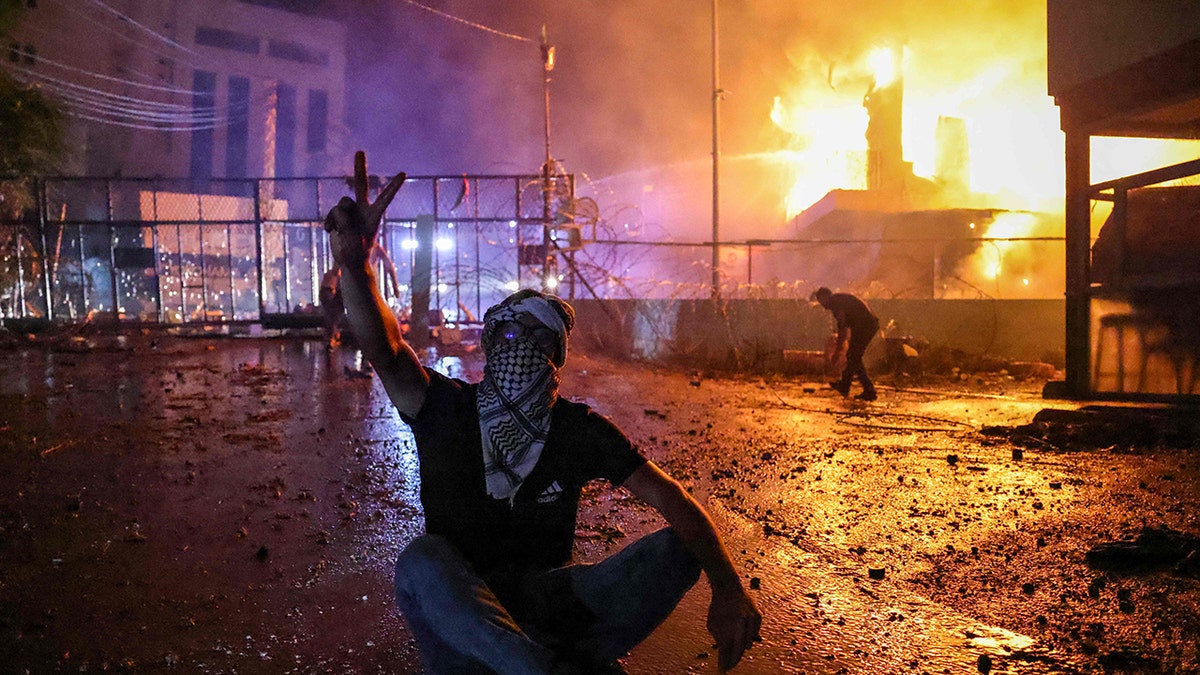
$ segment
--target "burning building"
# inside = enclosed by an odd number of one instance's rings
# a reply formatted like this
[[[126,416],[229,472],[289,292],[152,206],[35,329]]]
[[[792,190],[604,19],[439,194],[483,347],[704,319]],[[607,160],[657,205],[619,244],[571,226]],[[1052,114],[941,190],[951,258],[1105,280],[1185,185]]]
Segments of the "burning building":
[[[919,177],[905,156],[904,129],[905,100],[904,49],[896,46],[875,51],[872,77],[861,104],[866,113],[864,162],[859,175],[849,180],[859,186],[841,186],[831,189],[794,218],[796,235],[799,239],[842,244],[825,248],[821,259],[799,261],[808,268],[808,275],[830,285],[861,290],[876,296],[912,298],[973,297],[1023,297],[1061,284],[1061,273],[1052,265],[1037,265],[1028,251],[1029,242],[1061,236],[1061,218],[1050,213],[1005,207],[1000,197],[971,190],[971,152],[965,118],[938,113],[933,136],[933,174]],[[1038,288],[1030,289],[1030,277],[1036,275]]]

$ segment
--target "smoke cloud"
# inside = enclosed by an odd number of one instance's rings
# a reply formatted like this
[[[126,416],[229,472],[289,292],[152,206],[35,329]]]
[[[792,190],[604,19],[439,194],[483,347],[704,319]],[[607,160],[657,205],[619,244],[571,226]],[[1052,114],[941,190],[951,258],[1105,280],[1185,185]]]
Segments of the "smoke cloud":
[[[694,0],[586,0],[497,3],[490,0],[427,0],[423,4],[461,19],[528,40],[511,39],[401,2],[381,3],[358,0],[351,11],[350,137],[382,172],[401,167],[413,174],[535,172],[545,154],[541,60],[538,45],[543,24],[558,56],[550,87],[551,153],[567,171],[590,179],[617,200],[643,200],[647,194],[672,195],[672,207],[645,205],[644,211],[660,213],[664,228],[683,239],[703,236],[711,201],[712,99],[712,5]],[[811,140],[779,128],[769,117],[776,102],[799,107],[837,97],[858,103],[869,85],[862,56],[877,45],[906,45],[924,88],[954,90],[1000,59],[1019,76],[1045,82],[1045,0],[954,1],[936,0],[795,2],[774,0],[720,3],[721,152],[728,169],[729,236],[787,237],[784,203],[789,177],[779,162],[781,151],[801,150]]]

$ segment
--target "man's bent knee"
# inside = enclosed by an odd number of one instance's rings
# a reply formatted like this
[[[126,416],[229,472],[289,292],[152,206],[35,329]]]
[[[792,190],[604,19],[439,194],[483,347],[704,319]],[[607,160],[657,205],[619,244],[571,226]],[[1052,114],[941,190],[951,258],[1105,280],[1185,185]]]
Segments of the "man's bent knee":
[[[396,561],[394,583],[398,601],[402,592],[411,593],[412,589],[421,587],[429,578],[431,574],[435,574],[462,558],[446,538],[438,535],[421,535],[412,541],[399,555]]]
[[[686,545],[678,533],[671,527],[666,527],[648,536],[655,538],[655,544],[660,550],[660,559],[672,568],[674,574],[680,579],[685,581],[689,587],[698,581],[702,568],[699,561]]]

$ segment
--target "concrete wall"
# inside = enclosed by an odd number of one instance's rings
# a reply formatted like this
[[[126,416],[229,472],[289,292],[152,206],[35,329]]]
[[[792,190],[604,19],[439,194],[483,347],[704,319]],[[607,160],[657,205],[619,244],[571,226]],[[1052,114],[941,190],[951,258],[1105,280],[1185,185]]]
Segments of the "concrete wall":
[[[576,300],[577,326],[572,341],[581,347],[634,358],[688,363],[701,367],[736,367],[748,370],[786,370],[784,350],[824,350],[834,327],[830,312],[802,300],[738,300],[725,302],[717,310],[709,301],[614,301]],[[869,301],[889,337],[909,337],[928,345],[925,349],[960,352],[965,356],[1021,361],[1048,361],[1061,366],[1065,329],[1063,300],[874,300]],[[867,354],[868,364],[884,357],[884,341],[876,340]]]

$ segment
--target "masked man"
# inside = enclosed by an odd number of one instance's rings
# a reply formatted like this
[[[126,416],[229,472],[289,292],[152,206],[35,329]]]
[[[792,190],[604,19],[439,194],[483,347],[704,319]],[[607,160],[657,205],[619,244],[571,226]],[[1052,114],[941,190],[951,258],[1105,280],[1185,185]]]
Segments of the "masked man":
[[[574,324],[574,310],[558,297],[521,290],[486,312],[481,342],[486,358],[483,380],[473,385],[422,366],[381,296],[368,259],[384,211],[406,178],[402,173],[387,184],[374,204],[368,202],[365,156],[355,156],[355,201],[344,197],[325,219],[334,256],[342,271],[342,289],[350,327],[403,420],[412,427],[417,442],[426,530],[398,556],[394,589],[398,605],[418,643],[425,665],[433,673],[600,673],[648,636],[667,616],[704,570],[713,594],[706,624],[718,644],[720,668],[732,668],[758,635],[761,617],[743,586],[708,514],[677,482],[643,457],[619,429],[587,406],[558,397],[559,373],[567,355],[567,337]],[[578,502],[582,485],[598,477],[627,490],[661,512],[669,526],[634,542],[607,560],[594,564],[570,564]]]

